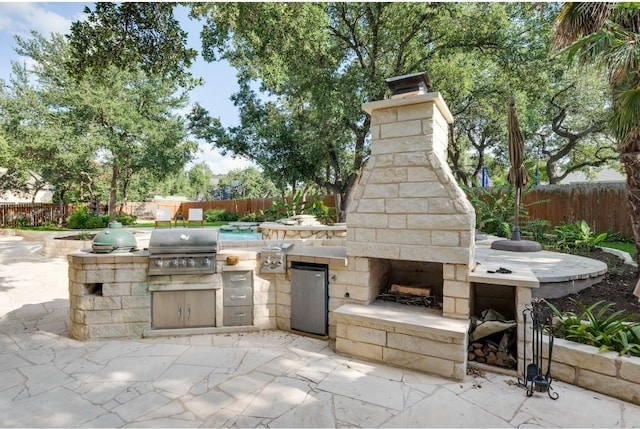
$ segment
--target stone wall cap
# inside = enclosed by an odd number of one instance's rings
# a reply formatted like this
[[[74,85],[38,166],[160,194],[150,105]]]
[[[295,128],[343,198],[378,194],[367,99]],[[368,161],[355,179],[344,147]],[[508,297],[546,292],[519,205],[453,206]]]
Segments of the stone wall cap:
[[[362,104],[362,109],[370,115],[375,110],[399,107],[432,102],[436,104],[447,123],[452,124],[453,122],[453,117],[443,98],[439,92],[430,92],[425,94],[400,98],[387,99],[365,103]]]

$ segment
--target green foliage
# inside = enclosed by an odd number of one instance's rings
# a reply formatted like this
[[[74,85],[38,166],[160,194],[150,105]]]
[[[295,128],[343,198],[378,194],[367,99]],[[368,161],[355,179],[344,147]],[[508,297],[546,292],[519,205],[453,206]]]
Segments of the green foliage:
[[[476,212],[476,228],[485,233],[507,238],[511,237],[514,217],[515,199],[515,189],[509,186],[505,193],[503,188],[494,187],[490,188],[471,188],[461,184]],[[528,212],[527,208],[533,204],[538,204],[544,201],[539,201],[527,205],[521,204],[520,211],[521,220],[519,224],[521,231],[521,235],[531,237],[537,240],[541,239],[549,223],[543,220],[528,220]],[[524,195],[529,189],[522,189]]]
[[[67,227],[71,229],[92,229],[103,228],[107,226],[109,219],[108,215],[97,216],[90,214],[85,206],[79,206],[70,213],[67,219]]]
[[[581,220],[573,223],[569,223],[565,222],[555,227],[554,232],[556,236],[555,241],[555,245],[562,250],[575,250],[588,252],[594,249],[602,243],[607,238],[607,233],[603,233],[595,235],[585,220]]]
[[[635,243],[630,242],[626,241],[622,242],[611,241],[607,240],[600,243],[600,247],[606,247],[615,249],[623,251],[629,254],[634,260],[637,251]]]
[[[317,199],[309,201],[304,199],[301,191],[297,191],[292,197],[291,202],[285,201],[273,201],[272,208],[263,212],[265,217],[270,220],[275,220],[284,217],[291,217],[296,215],[303,214],[315,216],[318,221],[326,224],[335,222],[335,209],[331,207],[327,207],[321,199]]]
[[[588,307],[580,302],[573,300],[582,312],[578,315],[572,312],[563,313],[550,303],[546,302],[557,318],[559,322],[553,327],[554,335],[572,341],[597,347],[602,351],[616,351],[621,355],[640,356],[640,322],[628,322],[637,315],[626,313],[622,310],[611,312],[611,308],[614,304],[601,301],[595,303]]]
[[[262,211],[260,211],[256,213],[249,213],[244,216],[240,218],[240,221],[247,222],[253,222],[257,223],[264,222],[267,220],[265,214],[265,212],[261,210]]]
[[[235,212],[229,212],[223,209],[213,209],[211,210],[207,210],[204,215],[205,221],[209,223],[224,221],[222,222],[238,221],[240,217],[239,213]]]
[[[123,226],[127,226],[134,225],[136,222],[136,216],[133,215],[119,214],[116,216],[116,220],[122,224]]]

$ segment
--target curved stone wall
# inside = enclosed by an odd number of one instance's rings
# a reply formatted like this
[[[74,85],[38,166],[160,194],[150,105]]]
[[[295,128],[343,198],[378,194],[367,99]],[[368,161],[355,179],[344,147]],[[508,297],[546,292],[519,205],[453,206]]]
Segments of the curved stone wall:
[[[259,230],[262,234],[263,240],[282,240],[305,239],[346,239],[347,231],[346,225],[337,225],[332,226],[324,225],[302,226],[292,226],[275,223],[263,223],[259,225]]]

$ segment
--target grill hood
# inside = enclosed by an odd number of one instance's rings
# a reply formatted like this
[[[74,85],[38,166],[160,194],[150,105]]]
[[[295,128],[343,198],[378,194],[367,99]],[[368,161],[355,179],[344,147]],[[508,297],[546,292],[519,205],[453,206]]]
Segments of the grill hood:
[[[155,229],[152,233],[149,242],[149,252],[151,255],[158,254],[179,254],[202,253],[217,253],[218,231],[214,229],[199,229],[175,228],[173,229]]]

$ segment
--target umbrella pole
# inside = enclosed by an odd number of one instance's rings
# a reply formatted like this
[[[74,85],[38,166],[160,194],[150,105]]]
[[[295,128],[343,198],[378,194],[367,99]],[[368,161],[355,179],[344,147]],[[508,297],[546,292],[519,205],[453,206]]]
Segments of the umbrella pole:
[[[514,221],[512,235],[511,241],[519,241],[521,240],[519,224],[519,210],[521,195],[521,189],[518,185],[516,188],[515,204],[514,215]]]

